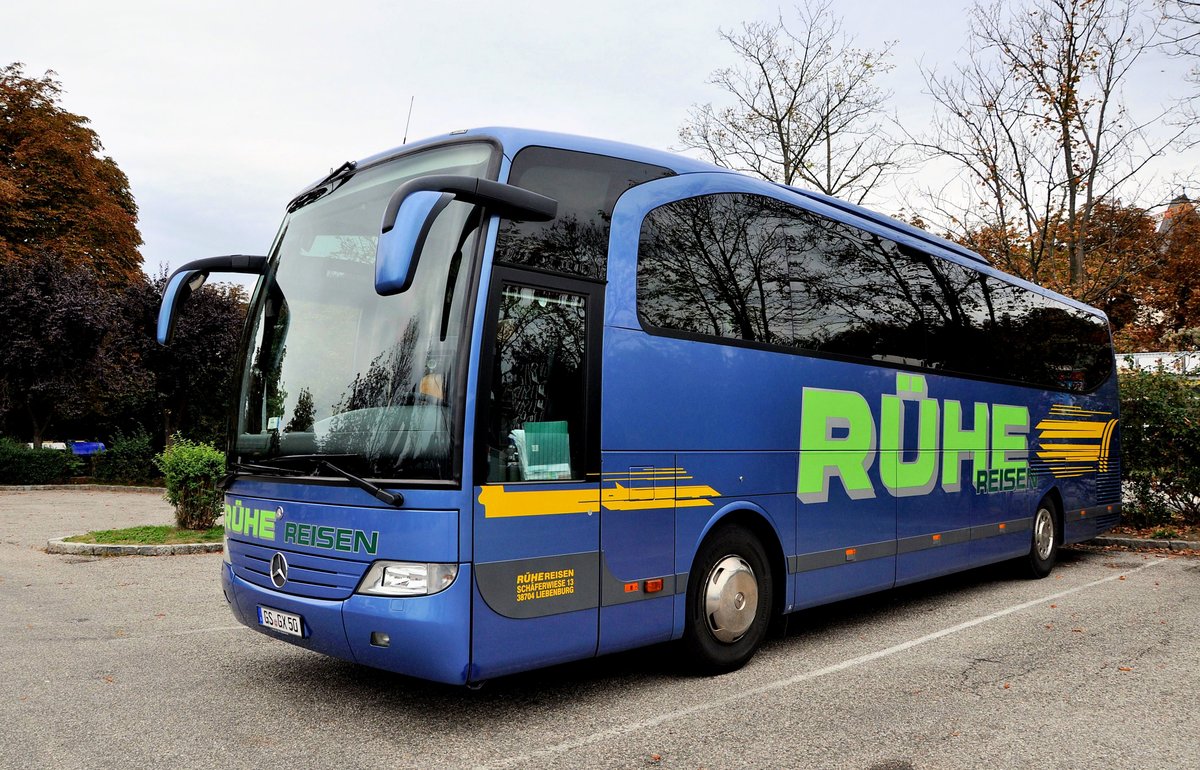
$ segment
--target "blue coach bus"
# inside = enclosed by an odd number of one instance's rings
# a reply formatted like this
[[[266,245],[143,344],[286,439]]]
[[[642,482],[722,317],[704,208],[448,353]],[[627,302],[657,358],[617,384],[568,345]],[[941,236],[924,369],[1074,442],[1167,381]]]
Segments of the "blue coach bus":
[[[748,177],[677,155],[604,141],[497,127],[456,133],[343,165],[292,200],[269,256],[221,256],[185,265],[168,282],[159,323],[159,342],[168,342],[179,306],[212,272],[258,273],[237,371],[239,397],[230,424],[223,593],[240,622],[283,641],[369,666],[456,685],[674,639],[700,668],[717,673],[743,665],[761,644],[772,616],[993,562],[1011,560],[1035,578],[1050,573],[1060,544],[1083,541],[1114,525],[1120,516],[1117,386],[1107,320],[1093,308],[1004,274],[973,252],[905,224],[832,198]]]

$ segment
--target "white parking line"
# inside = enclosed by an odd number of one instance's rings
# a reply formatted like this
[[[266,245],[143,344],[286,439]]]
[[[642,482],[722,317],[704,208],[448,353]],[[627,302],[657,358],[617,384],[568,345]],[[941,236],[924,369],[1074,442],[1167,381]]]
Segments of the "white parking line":
[[[828,666],[770,682],[714,700],[669,712],[638,722],[626,723],[491,764],[485,766],[499,768],[529,765],[533,759],[557,754],[660,725],[667,722],[744,701],[748,697],[759,695],[860,666],[989,622],[1102,584],[1119,580],[1126,576],[1164,563],[1164,559],[1156,559],[1136,568],[1005,608],[905,642]]]

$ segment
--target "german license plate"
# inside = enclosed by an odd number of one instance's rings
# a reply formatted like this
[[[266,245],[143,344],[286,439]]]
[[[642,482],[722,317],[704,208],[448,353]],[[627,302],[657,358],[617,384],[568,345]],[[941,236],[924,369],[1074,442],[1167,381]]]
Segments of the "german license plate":
[[[262,606],[257,606],[258,616],[260,625],[288,635],[303,636],[302,625],[302,618],[298,615]]]

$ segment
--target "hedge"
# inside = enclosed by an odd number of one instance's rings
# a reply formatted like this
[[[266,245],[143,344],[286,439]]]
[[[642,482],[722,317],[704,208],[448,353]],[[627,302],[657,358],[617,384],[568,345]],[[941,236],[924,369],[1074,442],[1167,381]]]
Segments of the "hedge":
[[[83,464],[69,451],[46,449],[32,449],[11,439],[0,437],[0,484],[24,485],[47,484],[66,481],[81,470]]]
[[[1129,370],[1120,374],[1122,474],[1124,485],[1123,518],[1127,524],[1144,527],[1167,527],[1180,524],[1200,524],[1200,416],[1200,383],[1186,376],[1163,371]]]
[[[119,431],[113,437],[111,446],[95,456],[95,476],[99,481],[134,484],[143,484],[158,475],[154,459],[155,455],[151,443],[151,437],[140,427],[136,432],[126,435]]]

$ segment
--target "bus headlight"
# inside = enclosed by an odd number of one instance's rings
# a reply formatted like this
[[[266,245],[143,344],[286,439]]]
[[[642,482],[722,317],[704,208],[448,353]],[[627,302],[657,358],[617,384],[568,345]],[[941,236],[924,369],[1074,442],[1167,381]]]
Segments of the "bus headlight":
[[[370,595],[391,596],[420,596],[436,594],[448,588],[454,581],[458,573],[458,564],[377,561],[372,565],[360,584],[357,593]]]

